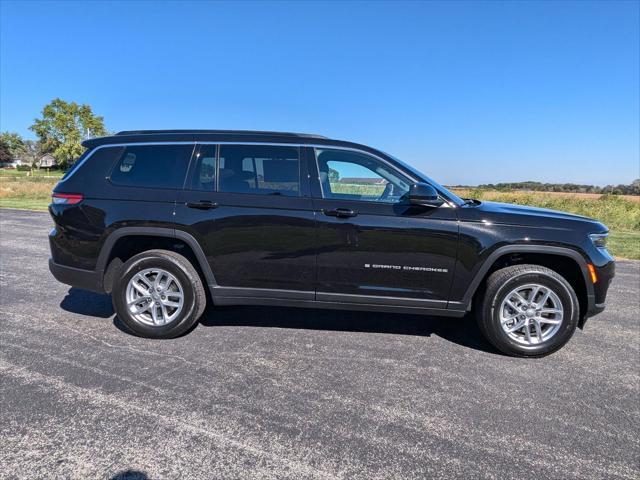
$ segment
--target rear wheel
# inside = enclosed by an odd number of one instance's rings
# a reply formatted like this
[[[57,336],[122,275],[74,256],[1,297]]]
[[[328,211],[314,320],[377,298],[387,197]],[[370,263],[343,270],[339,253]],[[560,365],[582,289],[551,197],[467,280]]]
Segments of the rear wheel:
[[[127,327],[138,335],[151,338],[172,338],[180,335],[189,330],[203,313],[206,303],[205,291],[199,276],[192,264],[183,256],[167,250],[149,250],[131,258],[123,266],[123,274],[114,281],[112,300],[117,315]]]
[[[577,326],[579,315],[579,302],[571,285],[557,272],[538,265],[515,265],[494,272],[487,280],[486,290],[477,317],[479,327],[490,343],[503,352],[515,356],[544,356],[557,350],[569,341]]]

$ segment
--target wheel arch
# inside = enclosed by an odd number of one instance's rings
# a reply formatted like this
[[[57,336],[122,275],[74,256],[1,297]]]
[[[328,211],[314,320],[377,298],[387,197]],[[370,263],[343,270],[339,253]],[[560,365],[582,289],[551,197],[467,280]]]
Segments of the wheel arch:
[[[123,262],[118,255],[118,248],[128,239],[141,240],[145,238],[169,241],[175,244],[183,243],[188,249],[191,255],[187,255],[203,278],[208,287],[216,285],[215,278],[204,253],[196,239],[187,232],[170,228],[156,227],[120,227],[112,232],[105,241],[99,253],[96,270],[104,272],[103,281],[105,291],[110,293],[113,279]]]
[[[581,253],[575,250],[563,247],[539,245],[508,245],[497,249],[489,255],[477,272],[468,287],[460,303],[467,309],[471,308],[475,295],[481,290],[484,283],[490,274],[494,271],[504,266],[522,263],[537,263],[551,269],[562,275],[572,284],[580,302],[581,318],[579,324],[580,328],[584,323],[586,313],[594,302],[594,287],[591,281],[587,262]],[[573,267],[575,274],[567,275],[568,269]],[[521,260],[514,261],[518,256],[522,256]],[[536,261],[536,258],[547,261]]]

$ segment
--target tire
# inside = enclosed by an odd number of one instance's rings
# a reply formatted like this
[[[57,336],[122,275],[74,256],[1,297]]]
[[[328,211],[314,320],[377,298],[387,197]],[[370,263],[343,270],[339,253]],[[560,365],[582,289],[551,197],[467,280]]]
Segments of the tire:
[[[537,265],[526,264],[507,267],[492,273],[487,280],[484,296],[480,301],[480,307],[476,316],[479,327],[485,337],[492,345],[505,354],[522,357],[541,357],[555,352],[567,343],[575,332],[579,317],[579,302],[574,290],[564,277],[551,269]],[[507,332],[523,324],[517,322],[524,322],[523,326],[512,332]],[[544,299],[547,291],[553,292]],[[534,300],[529,299],[533,294]]]
[[[133,333],[146,338],[174,338],[187,332],[198,320],[204,311],[206,304],[206,295],[201,279],[191,262],[181,255],[168,250],[149,250],[134,256],[122,266],[122,275],[115,279],[112,294],[112,302],[118,317]],[[130,308],[127,303],[139,301]],[[160,276],[159,283],[154,283]]]

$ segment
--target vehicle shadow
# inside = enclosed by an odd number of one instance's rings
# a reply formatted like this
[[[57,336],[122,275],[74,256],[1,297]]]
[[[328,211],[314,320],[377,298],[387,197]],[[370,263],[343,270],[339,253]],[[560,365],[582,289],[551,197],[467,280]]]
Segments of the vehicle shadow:
[[[142,471],[129,469],[124,471],[119,472],[112,476],[109,480],[149,480],[150,477],[144,472]]]
[[[463,318],[454,318],[404,314],[280,307],[257,306],[228,306],[214,308],[208,307],[200,320],[199,324],[205,327],[235,326],[269,328],[278,328],[373,333],[430,337],[434,335],[456,344],[485,352],[502,355],[485,340],[477,326],[473,314],[469,314]],[[110,295],[96,293],[72,287],[60,304],[61,308],[72,313],[103,318],[114,316],[113,323],[120,330],[128,334],[133,334],[114,313]]]
[[[60,303],[60,307],[64,310],[73,313],[103,318],[110,318],[114,313],[110,295],[97,293],[72,287]]]
[[[462,318],[440,317],[419,315],[336,310],[278,307],[231,306],[225,307],[207,308],[200,321],[200,325],[207,327],[234,326],[271,328],[269,327],[314,330],[373,333],[430,337],[434,335],[456,344],[485,352],[503,355],[485,340],[477,325],[473,314],[469,314]]]

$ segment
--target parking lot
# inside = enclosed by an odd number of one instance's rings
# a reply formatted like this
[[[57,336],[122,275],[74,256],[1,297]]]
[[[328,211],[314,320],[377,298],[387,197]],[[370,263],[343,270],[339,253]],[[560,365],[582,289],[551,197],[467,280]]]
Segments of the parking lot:
[[[143,339],[128,334],[114,315],[109,297],[67,287],[55,281],[47,269],[49,218],[45,213],[0,210],[0,478],[206,478],[363,478],[470,478],[567,479],[638,478],[640,474],[640,263],[620,261],[605,313],[591,319],[562,351],[540,360],[513,359],[499,354],[481,339],[473,320],[384,314],[257,307],[228,307],[208,310],[200,325],[188,335],[168,342]]]

